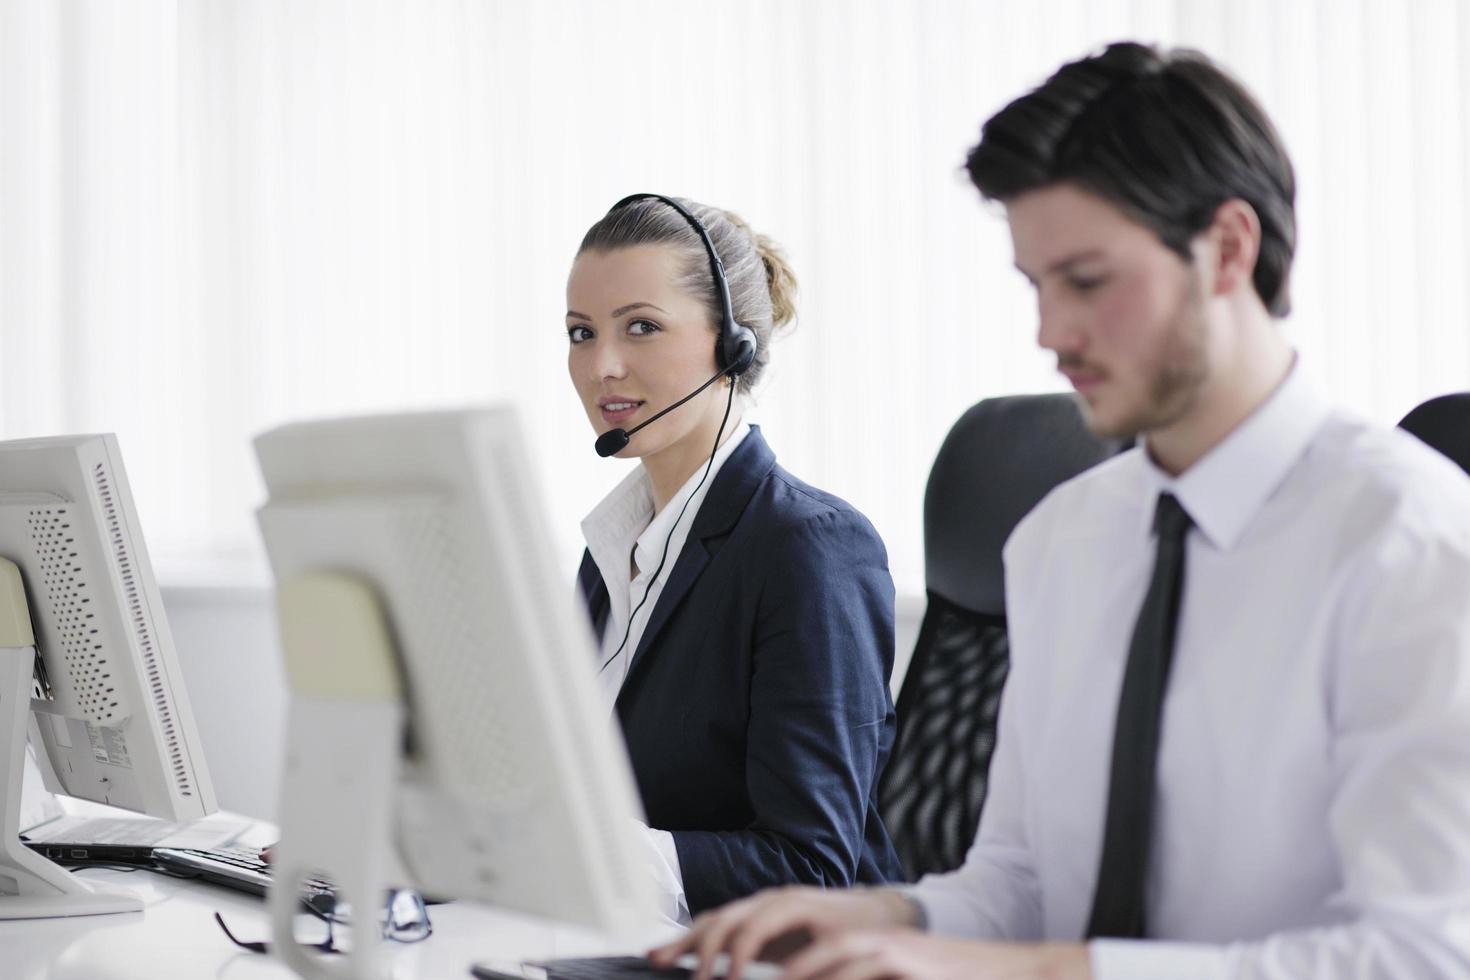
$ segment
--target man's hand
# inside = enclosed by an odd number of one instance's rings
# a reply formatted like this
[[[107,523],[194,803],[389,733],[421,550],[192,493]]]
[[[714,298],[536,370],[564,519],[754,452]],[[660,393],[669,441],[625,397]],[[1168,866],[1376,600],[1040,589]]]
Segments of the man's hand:
[[[1036,980],[1091,980],[1090,962],[1085,944],[1028,944],[981,942],[941,938],[906,930],[867,930],[842,932],[812,944],[786,962],[783,980],[810,980],[817,977],[840,977],[844,980]]]
[[[649,952],[650,959],[659,966],[669,966],[682,954],[694,952],[701,961],[694,980],[710,980],[713,958],[722,951],[729,954],[728,980],[739,980],[745,965],[755,959],[782,960],[808,944],[855,929],[890,929],[916,925],[914,908],[902,894],[888,889],[857,889],[838,891],[796,886],[768,890],[696,917],[688,933],[674,942]]]

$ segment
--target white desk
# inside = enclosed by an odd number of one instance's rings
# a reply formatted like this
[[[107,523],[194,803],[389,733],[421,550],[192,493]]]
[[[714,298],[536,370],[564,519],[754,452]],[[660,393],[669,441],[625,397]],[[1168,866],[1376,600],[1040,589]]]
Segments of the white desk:
[[[218,910],[237,937],[245,941],[270,939],[266,904],[258,898],[202,882],[170,878],[145,871],[126,872],[92,868],[79,873],[83,878],[129,886],[146,902],[143,913],[0,922],[0,978],[7,980],[282,980],[295,976],[271,956],[248,952],[233,945],[214,922],[213,913]],[[465,980],[472,963],[490,960],[592,955],[630,951],[584,931],[550,927],[540,922],[457,901],[429,909],[435,934],[419,944],[385,943],[396,977]]]

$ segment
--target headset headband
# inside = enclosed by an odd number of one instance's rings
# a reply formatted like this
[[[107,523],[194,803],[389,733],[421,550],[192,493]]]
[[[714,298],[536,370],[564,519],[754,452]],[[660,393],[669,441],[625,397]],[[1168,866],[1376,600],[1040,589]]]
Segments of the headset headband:
[[[718,364],[731,378],[741,376],[754,362],[757,340],[754,331],[736,322],[725,269],[707,229],[697,217],[675,199],[657,193],[638,193],[622,198],[609,210],[611,214],[630,204],[647,199],[658,200],[679,214],[698,235],[708,255],[714,286],[721,309],[720,342],[716,347]]]

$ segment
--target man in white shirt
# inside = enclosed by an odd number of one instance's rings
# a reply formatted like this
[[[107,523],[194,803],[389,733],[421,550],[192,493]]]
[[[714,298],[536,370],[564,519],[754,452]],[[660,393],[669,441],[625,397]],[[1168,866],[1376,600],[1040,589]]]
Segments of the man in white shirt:
[[[979,834],[963,868],[904,889],[769,891],[697,919],[688,937],[653,954],[730,952],[735,973],[761,950],[801,945],[786,961],[787,977],[1166,978],[1470,978],[1470,482],[1449,462],[1400,432],[1378,429],[1332,410],[1317,392],[1273,320],[1286,314],[1294,231],[1292,167],[1269,120],[1246,92],[1200,55],[1122,43],[1064,68],[987,122],[968,168],[984,197],[1005,204],[1018,267],[1038,290],[1041,346],[1053,351],[1099,435],[1141,433],[1141,445],[1056,489],[1020,524],[1005,548],[1012,663]]]

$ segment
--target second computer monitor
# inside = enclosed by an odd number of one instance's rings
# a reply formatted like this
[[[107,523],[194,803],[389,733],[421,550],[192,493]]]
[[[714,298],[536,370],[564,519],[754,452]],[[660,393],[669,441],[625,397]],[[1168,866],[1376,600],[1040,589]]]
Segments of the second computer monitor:
[[[92,896],[93,889],[18,845],[16,828],[26,730],[49,790],[181,822],[214,812],[215,798],[115,437],[107,434],[0,442],[0,615],[6,675],[0,693],[0,762],[5,838],[0,844],[0,918],[84,914],[141,907],[137,901],[110,904]]]

